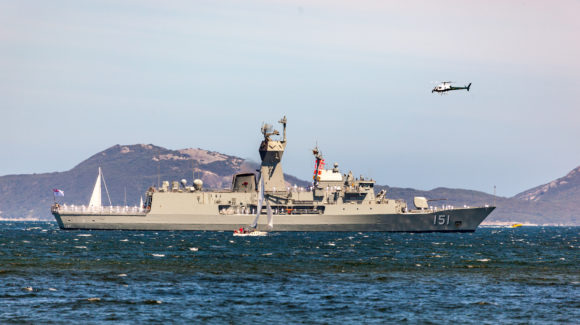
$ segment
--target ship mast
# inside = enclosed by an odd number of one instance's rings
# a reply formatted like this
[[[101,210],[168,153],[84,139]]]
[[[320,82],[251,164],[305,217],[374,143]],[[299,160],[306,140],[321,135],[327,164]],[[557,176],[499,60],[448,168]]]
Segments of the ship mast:
[[[285,191],[286,187],[282,168],[281,161],[286,145],[286,128],[287,120],[285,116],[278,122],[283,125],[283,136],[282,140],[275,140],[271,139],[271,136],[280,135],[279,131],[273,129],[273,126],[268,124],[263,124],[261,131],[264,137],[259,149],[261,160],[262,160],[260,170],[261,176],[264,180],[264,191],[269,192]]]
[[[321,172],[324,168],[325,163],[321,152],[319,150],[317,145],[313,150],[312,150],[315,157],[315,165],[313,179],[313,183],[314,187],[317,187],[319,183],[320,179]]]

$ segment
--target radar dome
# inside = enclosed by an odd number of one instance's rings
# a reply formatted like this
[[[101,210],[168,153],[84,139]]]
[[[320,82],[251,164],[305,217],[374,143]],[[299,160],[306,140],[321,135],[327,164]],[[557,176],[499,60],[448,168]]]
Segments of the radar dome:
[[[200,179],[195,179],[193,182],[193,184],[196,190],[201,190],[203,185],[203,181]]]

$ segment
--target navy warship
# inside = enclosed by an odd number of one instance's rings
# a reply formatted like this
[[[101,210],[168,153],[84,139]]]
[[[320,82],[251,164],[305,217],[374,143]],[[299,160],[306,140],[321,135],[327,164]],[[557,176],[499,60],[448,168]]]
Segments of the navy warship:
[[[61,229],[155,230],[230,231],[251,223],[259,230],[282,231],[431,232],[474,232],[478,226],[496,207],[491,206],[455,208],[451,207],[432,207],[426,197],[415,197],[411,209],[404,200],[387,198],[385,189],[375,193],[375,181],[369,178],[353,176],[352,172],[341,174],[337,163],[327,170],[322,154],[317,147],[313,149],[315,163],[311,186],[307,188],[291,186],[285,182],[281,161],[287,144],[286,131],[287,121],[285,116],[279,122],[283,128],[283,135],[271,125],[263,124],[261,130],[264,137],[259,148],[261,163],[258,173],[241,173],[233,176],[231,188],[226,190],[205,190],[201,179],[195,179],[190,185],[187,180],[169,182],[165,181],[158,187],[151,187],[147,190],[143,204],[135,208],[102,206],[100,200],[100,185],[95,184],[90,206],[77,207],[55,204],[50,209]],[[267,203],[269,221],[265,217],[263,200]],[[265,220],[257,220],[261,212]],[[99,169],[98,184],[101,173]]]

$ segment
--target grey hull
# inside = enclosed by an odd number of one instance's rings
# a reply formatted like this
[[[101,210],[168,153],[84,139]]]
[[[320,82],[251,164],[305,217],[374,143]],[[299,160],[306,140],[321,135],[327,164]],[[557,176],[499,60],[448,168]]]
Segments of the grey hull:
[[[456,209],[425,213],[374,214],[358,215],[274,215],[275,224],[272,231],[352,231],[375,232],[473,232],[484,219],[493,211],[494,207]],[[231,215],[227,216],[219,215],[151,215],[104,215],[54,214],[61,229],[91,229],[114,230],[168,230],[231,231],[252,222],[253,215]],[[257,229],[268,230],[265,223],[260,223]]]

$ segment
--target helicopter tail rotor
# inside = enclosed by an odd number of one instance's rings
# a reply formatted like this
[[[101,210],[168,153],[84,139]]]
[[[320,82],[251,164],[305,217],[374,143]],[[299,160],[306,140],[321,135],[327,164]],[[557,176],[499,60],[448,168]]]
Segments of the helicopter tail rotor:
[[[468,92],[470,89],[471,83],[469,83],[466,89],[467,89]]]

